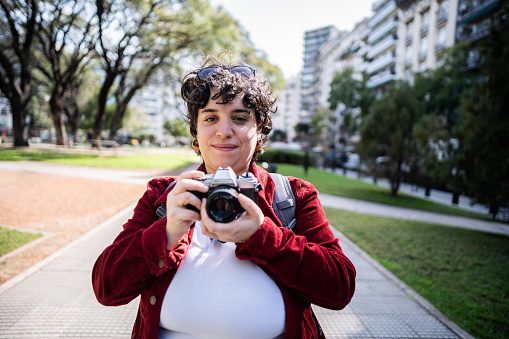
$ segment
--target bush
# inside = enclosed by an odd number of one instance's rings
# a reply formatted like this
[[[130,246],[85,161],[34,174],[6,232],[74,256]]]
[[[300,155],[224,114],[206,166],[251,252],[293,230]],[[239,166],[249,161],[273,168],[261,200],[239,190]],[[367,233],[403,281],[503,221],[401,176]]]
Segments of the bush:
[[[305,152],[301,150],[279,149],[265,149],[264,153],[258,157],[257,161],[261,163],[262,162],[283,164],[303,165],[305,160]],[[309,162],[310,166],[318,167],[320,154],[313,153],[309,152]]]
[[[304,160],[304,152],[300,150],[275,149],[274,149],[265,149],[264,153],[258,157],[257,162],[278,163],[284,163],[289,164],[302,165]]]

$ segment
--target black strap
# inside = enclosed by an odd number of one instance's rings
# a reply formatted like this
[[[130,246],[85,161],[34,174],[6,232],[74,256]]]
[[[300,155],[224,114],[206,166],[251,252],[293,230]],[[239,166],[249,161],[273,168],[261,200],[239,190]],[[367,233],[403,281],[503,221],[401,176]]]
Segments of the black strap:
[[[161,204],[160,204],[157,209],[156,212],[157,215],[159,219],[160,219],[166,216],[167,212],[166,206],[166,202],[165,202]],[[165,190],[164,192],[165,192],[176,184],[177,180],[172,181]]]

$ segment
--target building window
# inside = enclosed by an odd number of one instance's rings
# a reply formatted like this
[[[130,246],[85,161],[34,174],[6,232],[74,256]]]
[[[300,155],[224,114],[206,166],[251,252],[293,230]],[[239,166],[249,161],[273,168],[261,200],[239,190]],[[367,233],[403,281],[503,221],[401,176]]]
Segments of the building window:
[[[419,52],[419,59],[425,58],[427,53],[427,50],[428,38],[429,37],[425,36],[421,38]]]
[[[426,64],[426,62],[424,61],[422,62],[420,62],[419,65],[419,72],[421,72],[421,73],[425,71],[427,69]]]
[[[412,40],[413,36],[413,27],[414,22],[412,19],[407,25],[406,41],[408,42]]]
[[[421,33],[423,33],[427,31],[429,26],[429,11],[426,12],[422,14],[421,29]]]
[[[405,65],[410,65],[412,62],[412,44],[411,44],[407,46],[405,54]]]
[[[448,2],[449,1],[445,0],[439,3],[438,15],[437,22],[439,22],[439,23],[445,20],[447,20],[448,14]]]
[[[436,50],[440,50],[444,48],[446,44],[446,28],[445,26],[441,28],[440,28],[437,33]]]

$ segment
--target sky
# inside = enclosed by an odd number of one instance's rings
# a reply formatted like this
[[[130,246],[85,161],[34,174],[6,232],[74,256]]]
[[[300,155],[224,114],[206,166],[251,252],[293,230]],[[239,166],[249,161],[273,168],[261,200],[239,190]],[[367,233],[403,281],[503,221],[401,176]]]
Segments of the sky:
[[[352,30],[356,24],[363,19],[372,15],[372,3],[376,0],[244,0],[209,0],[215,8],[220,5],[247,30],[255,47],[264,51],[268,56],[268,60],[281,68],[286,78],[297,74],[301,71],[303,55],[303,42],[304,32],[310,30],[332,25],[341,30]]]

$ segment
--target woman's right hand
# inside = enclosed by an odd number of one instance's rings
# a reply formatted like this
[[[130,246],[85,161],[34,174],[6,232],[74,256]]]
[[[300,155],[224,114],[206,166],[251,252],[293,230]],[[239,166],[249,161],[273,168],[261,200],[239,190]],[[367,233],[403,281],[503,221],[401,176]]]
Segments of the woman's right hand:
[[[181,175],[173,189],[168,193],[166,205],[167,213],[166,233],[168,242],[167,248],[169,250],[173,249],[184,235],[188,232],[191,225],[196,221],[201,220],[200,213],[187,208],[186,205],[191,205],[195,207],[199,210],[201,209],[201,199],[189,191],[207,192],[209,188],[200,181],[192,179],[201,177],[205,174],[200,171],[194,171],[186,172]]]

